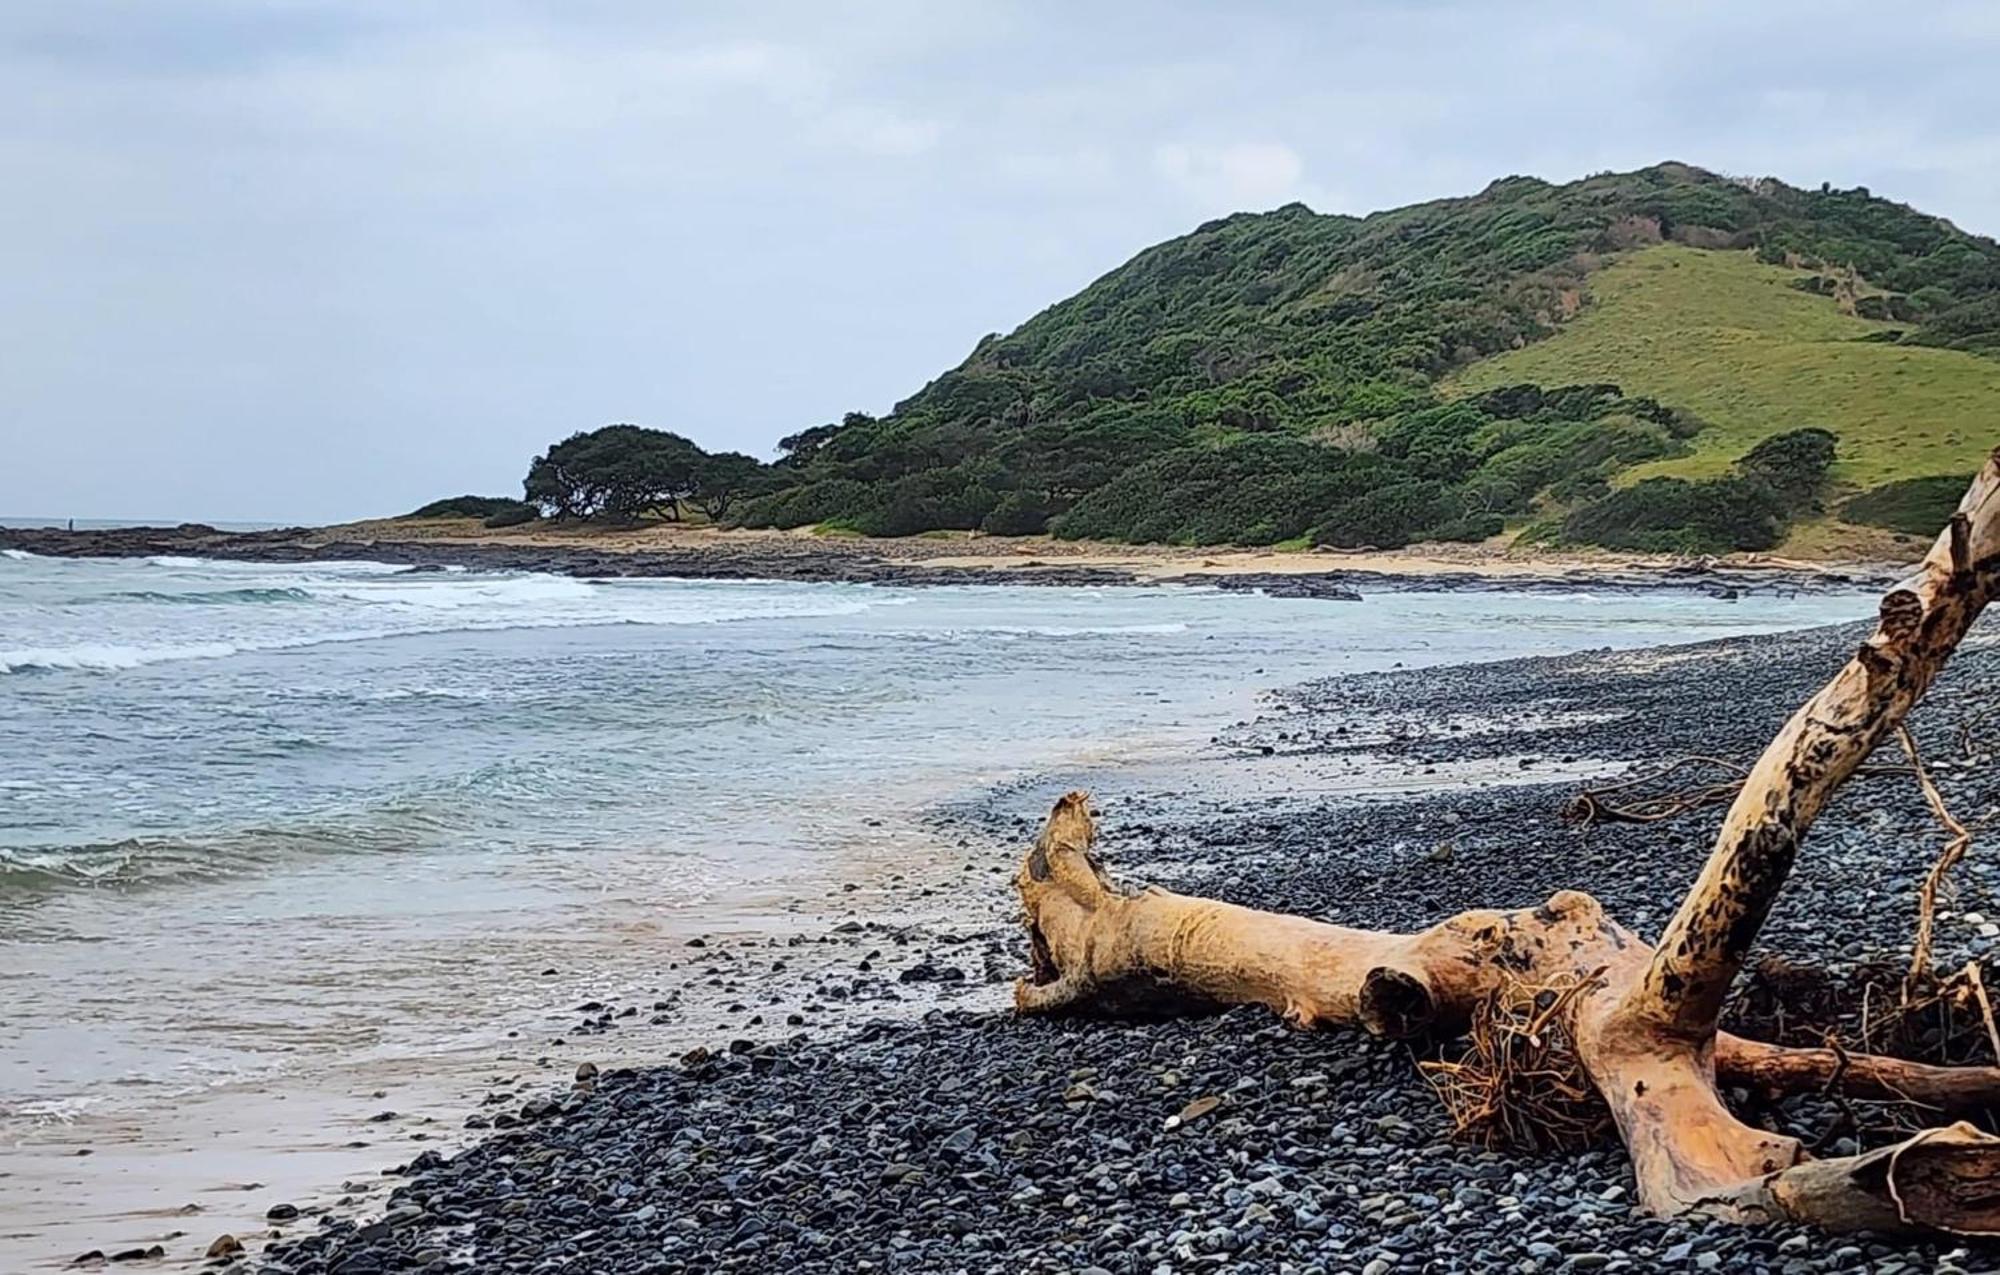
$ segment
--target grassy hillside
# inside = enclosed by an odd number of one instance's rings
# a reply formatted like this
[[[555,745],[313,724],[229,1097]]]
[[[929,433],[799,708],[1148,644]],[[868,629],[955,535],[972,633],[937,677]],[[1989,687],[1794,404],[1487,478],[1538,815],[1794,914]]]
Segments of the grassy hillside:
[[[881,536],[954,529],[1196,543],[1399,544],[1426,538],[1478,539],[1528,521],[1545,540],[1692,550],[1767,547],[1818,507],[1828,458],[1837,488],[1968,470],[1990,432],[1978,419],[1999,375],[2000,245],[1868,192],[1730,179],[1679,163],[1560,184],[1510,176],[1475,194],[1357,217],[1320,215],[1301,205],[1220,219],[1152,248],[1007,334],[984,337],[967,358],[880,418],[859,414],[784,439],[772,490],[741,507],[735,519],[756,526],[826,525]],[[1914,487],[1866,505],[1906,522],[1928,516]],[[1793,462],[1808,465],[1810,482],[1776,481]]]
[[[1476,363],[1449,381],[1448,392],[1471,393],[1525,381],[1552,384],[1603,380],[1691,411],[1707,423],[1686,456],[1644,463],[1620,475],[1621,483],[1658,475],[1705,478],[1721,474],[1748,448],[1773,433],[1806,426],[1826,427],[1839,439],[1832,478],[1844,488],[1872,488],[1896,480],[1972,473],[2000,436],[2000,361],[1960,351],[1885,342],[1912,325],[1856,318],[1833,299],[1793,287],[1806,270],[1761,264],[1748,251],[1707,251],[1664,243],[1617,260],[1589,278],[1589,305],[1548,339]]]

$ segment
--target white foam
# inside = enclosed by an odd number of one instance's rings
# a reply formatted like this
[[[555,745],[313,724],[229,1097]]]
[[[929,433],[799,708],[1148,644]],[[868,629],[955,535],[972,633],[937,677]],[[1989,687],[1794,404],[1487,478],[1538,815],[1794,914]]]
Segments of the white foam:
[[[0,1109],[0,1114],[7,1114],[45,1125],[71,1125],[105,1102],[105,1095],[94,1095],[34,1100],[22,1103],[10,1110]]]
[[[0,674],[34,670],[88,670],[105,671],[126,670],[164,661],[223,657],[237,653],[240,648],[230,643],[219,642],[169,646],[130,646],[111,644],[92,644],[61,648],[32,648],[0,651]]]
[[[39,556],[24,550],[8,548],[0,551],[0,558],[17,561],[24,561],[36,558]]]
[[[1113,625],[981,625],[949,628],[900,630],[898,635],[932,640],[957,641],[993,638],[1011,640],[1028,637],[1145,636],[1168,636],[1188,632],[1189,625],[1180,622]]]
[[[464,689],[424,686],[390,688],[368,694],[362,698],[374,702],[389,702],[407,699],[438,699],[460,701],[486,701],[494,697],[491,690]]]
[[[254,618],[215,617],[198,640],[179,642],[96,641],[0,649],[0,674],[66,670],[121,672],[155,664],[432,634],[636,625],[665,626],[718,624],[765,619],[832,618],[911,601],[871,591],[830,592],[819,586],[783,594],[624,582],[608,587],[572,577],[543,574],[441,577],[383,573],[364,579],[347,572],[338,580],[303,572],[258,579],[255,586],[296,591],[319,607],[253,608]]]

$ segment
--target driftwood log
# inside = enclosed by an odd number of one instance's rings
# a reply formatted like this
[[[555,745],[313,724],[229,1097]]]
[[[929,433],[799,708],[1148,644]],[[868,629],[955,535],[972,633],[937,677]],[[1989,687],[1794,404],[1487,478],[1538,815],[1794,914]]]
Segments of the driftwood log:
[[[1656,944],[1648,946],[1583,892],[1561,891],[1535,907],[1461,913],[1413,935],[1367,931],[1148,888],[1129,892],[1113,885],[1093,851],[1095,828],[1083,793],[1061,799],[1015,877],[1027,919],[1032,971],[1015,986],[1020,1013],[1116,1014],[1263,1004],[1301,1028],[1349,1024],[1389,1038],[1455,1034],[1508,986],[1562,987],[1575,1061],[1605,1103],[1632,1158],[1641,1206],[1659,1215],[1696,1213],[1744,1223],[1792,1220],[1834,1229],[1926,1229],[1963,1234],[2000,1234],[2000,1139],[1956,1122],[1861,1155],[1814,1159],[1797,1140],[1745,1124],[1725,1106],[1718,1086],[1740,1085],[1768,1094],[1823,1092],[1910,1099],[1947,1115],[2000,1107],[2000,1067],[1942,1067],[1830,1049],[1792,1049],[1719,1032],[1719,1012],[1814,820],[1833,794],[1916,704],[2000,585],[2000,451],[1993,453],[1918,570],[1881,599],[1878,628],[1846,665],[1785,724],[1743,781],[1705,866]]]

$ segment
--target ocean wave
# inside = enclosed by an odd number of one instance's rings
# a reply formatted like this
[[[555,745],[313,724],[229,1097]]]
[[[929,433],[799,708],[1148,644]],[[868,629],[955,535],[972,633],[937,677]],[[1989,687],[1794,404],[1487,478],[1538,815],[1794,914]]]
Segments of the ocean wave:
[[[0,1106],[0,1117],[24,1120],[41,1125],[67,1126],[75,1123],[106,1102],[108,1095],[80,1095],[23,1101],[17,1105]]]
[[[9,548],[0,551],[0,558],[16,561],[24,561],[38,558],[39,556],[24,550]]]
[[[1103,636],[1169,636],[1188,632],[1189,624],[1182,622],[1164,622],[1103,625],[975,625],[945,628],[897,630],[896,636],[926,640],[955,641],[995,638],[1008,640],[1031,637],[1057,638]]]
[[[554,605],[601,605],[604,596],[598,585],[579,578],[541,573],[489,576],[397,573],[375,578],[350,578],[339,580],[301,580],[296,583],[318,601],[372,605],[395,604],[419,610],[459,611],[481,607],[544,607]]]
[[[157,664],[422,635],[638,625],[671,626],[835,618],[915,601],[898,592],[832,585],[744,587],[736,582],[598,581],[548,573],[410,573],[382,564],[317,564],[273,570],[236,564],[199,564],[201,573],[179,573],[173,584],[121,579],[115,591],[53,594],[49,614],[60,627],[11,633],[19,645],[0,648],[0,675],[68,670],[114,673]],[[176,565],[181,559],[158,556],[148,562]]]
[[[167,661],[224,657],[238,653],[242,648],[230,641],[162,646],[140,646],[109,644],[88,644],[66,647],[0,650],[0,675],[45,671],[122,671]]]
[[[123,601],[172,605],[218,605],[307,602],[315,600],[315,595],[310,589],[299,587],[246,587],[226,590],[179,592],[144,590],[116,592],[105,596]]]
[[[155,838],[135,838],[122,841],[79,845],[17,848],[0,847],[0,892],[27,890],[36,892],[61,887],[110,887],[218,876],[245,866],[251,856],[225,848]]]
[[[363,694],[358,697],[365,702],[390,702],[408,699],[436,699],[452,701],[489,701],[495,696],[491,689],[461,689],[427,686],[388,688]]]
[[[0,675],[64,671],[119,672],[162,663],[223,658],[241,654],[297,650],[321,646],[446,634],[634,626],[665,626],[733,623],[760,619],[823,618],[867,610],[866,603],[804,610],[778,611],[755,609],[680,615],[667,614],[611,616],[587,615],[481,619],[469,617],[457,623],[418,623],[367,630],[166,645],[81,644],[74,646],[0,650]]]
[[[329,821],[250,827],[188,838],[150,836],[66,845],[0,846],[0,898],[23,895],[31,897],[65,889],[134,889],[229,877],[293,856],[380,852],[404,845],[406,834],[401,826],[375,826],[364,820],[337,818]]]

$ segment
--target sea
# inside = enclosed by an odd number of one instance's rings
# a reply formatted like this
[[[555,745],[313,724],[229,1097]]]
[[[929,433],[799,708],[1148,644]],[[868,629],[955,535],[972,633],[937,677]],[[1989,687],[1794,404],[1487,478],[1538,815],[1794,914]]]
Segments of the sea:
[[[895,587],[831,583],[602,579],[367,564],[272,565],[187,559],[56,560],[8,550],[0,563],[0,1018],[0,1157],[11,1132],[110,1116],[137,1123],[198,1093],[275,1083],[362,1058],[412,1058],[501,1036],[516,1016],[553,996],[544,975],[585,966],[642,980],[682,950],[678,936],[756,900],[811,900],[852,864],[939,854],[926,811],[1025,776],[1199,750],[1269,690],[1324,675],[1760,633],[1862,617],[1870,602],[1859,594],[1715,598],[1696,593],[1369,592],[1361,601],[1283,599],[1205,587]],[[1017,848],[951,848],[1011,866]]]

